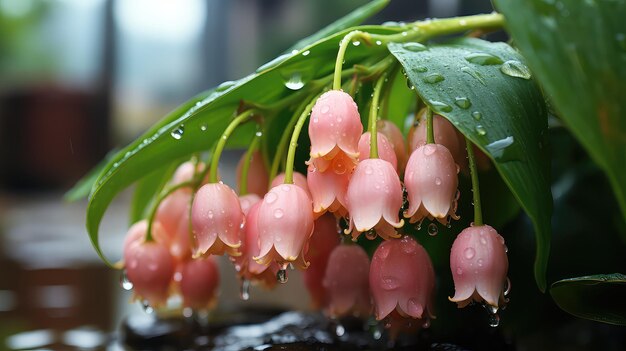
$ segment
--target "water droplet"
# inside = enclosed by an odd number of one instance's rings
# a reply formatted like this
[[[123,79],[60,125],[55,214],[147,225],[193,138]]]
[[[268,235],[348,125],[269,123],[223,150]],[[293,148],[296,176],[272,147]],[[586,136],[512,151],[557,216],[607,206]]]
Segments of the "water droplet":
[[[403,48],[406,50],[414,52],[418,52],[427,50],[427,47],[424,45],[420,43],[414,42],[408,42],[404,44],[403,43]]]
[[[428,145],[424,145],[423,152],[423,153],[425,156],[429,156],[433,154],[437,149],[438,148],[434,145],[436,144],[426,144]]]
[[[500,318],[498,314],[490,314],[488,323],[490,327],[498,327],[500,323]]]
[[[155,311],[154,310],[147,300],[142,300],[141,303],[143,309],[145,313],[150,314],[151,314]]]
[[[333,169],[335,173],[340,175],[344,174],[347,170],[347,168],[345,164],[340,160],[335,160],[337,161],[333,162]],[[366,172],[367,174],[367,169]]]
[[[426,329],[430,328],[431,324],[431,320],[429,319],[430,318],[426,319],[422,325],[422,327]]]
[[[275,209],[274,212],[274,217],[277,219],[281,219],[284,215],[284,213],[282,209]]]
[[[170,134],[174,139],[179,140],[181,139],[184,133],[184,127],[185,126],[181,125],[180,126],[173,130]]]
[[[464,255],[467,260],[472,259],[475,255],[475,249],[471,247],[469,247],[464,250]]]
[[[277,199],[278,196],[273,192],[269,192],[265,197],[265,201],[269,204],[270,204],[274,203]]]
[[[302,55],[303,56],[308,56],[310,54],[310,50],[307,50],[303,52]]]
[[[128,291],[132,290],[133,288],[133,284],[128,278],[125,270],[124,269],[120,275],[120,285],[123,290]]]
[[[373,173],[373,168],[372,170],[371,166],[366,166],[365,169],[365,174],[370,175]]]
[[[520,144],[516,143],[513,136],[508,136],[508,137],[495,141],[491,143],[486,146],[487,150],[498,162],[519,161],[523,160],[525,156]]]
[[[305,84],[300,73],[293,73],[295,74],[291,75],[287,81],[285,81],[285,87],[286,87],[291,90],[299,90],[304,87]]]
[[[354,41],[352,42],[353,46],[360,46],[361,42],[359,41]]]
[[[519,78],[526,79],[531,79],[531,73],[528,67],[522,63],[518,61],[514,60],[510,60],[505,62],[504,62],[500,68],[500,71],[506,75]]]
[[[249,291],[250,285],[250,281],[246,279],[244,279],[241,281],[240,290],[240,298],[245,301],[249,300],[250,296]]]
[[[470,67],[465,66],[461,68],[461,71],[468,74],[480,82],[481,84],[486,86],[486,83],[483,78],[481,74],[477,71],[470,68]]]
[[[211,210],[209,210],[207,215],[209,219],[212,219],[214,216],[213,211]]]
[[[394,290],[398,288],[399,287],[399,283],[397,279],[393,277],[392,277],[387,276],[382,278],[381,284],[382,286],[381,287],[385,290]]]
[[[207,130],[207,126],[205,124],[201,124],[203,125],[200,125],[200,129],[201,131],[205,131]]]
[[[438,112],[448,112],[452,111],[452,107],[449,105],[443,102],[435,100],[428,100],[429,103],[433,109],[434,110]]]
[[[438,73],[431,73],[423,78],[423,80],[425,83],[432,84],[440,82],[446,79],[440,74]]]
[[[414,90],[415,88],[415,87],[409,78],[407,77],[406,81],[406,85],[410,90]]]
[[[498,57],[490,54],[477,52],[478,53],[472,53],[466,56],[465,57],[465,58],[468,62],[480,65],[493,65],[502,64],[503,61]]]
[[[471,114],[473,118],[477,121],[481,120],[482,116],[482,114],[478,111],[473,111]]]
[[[343,336],[345,333],[345,329],[342,324],[337,324],[337,326],[335,328],[335,334],[339,337]]]
[[[482,238],[481,236],[480,241],[482,245],[486,245],[487,244],[487,240],[483,237]]]
[[[287,53],[282,55],[281,55],[261,66],[256,70],[256,73],[259,73],[268,70],[277,66],[286,60],[294,54],[292,53]]]
[[[278,270],[277,275],[277,282],[283,284],[287,283],[288,279],[287,272],[285,268]]]
[[[323,114],[327,114],[330,109],[329,105],[324,105],[320,108],[320,112]]]
[[[428,227],[428,234],[431,236],[436,236],[438,233],[438,226],[434,223],[430,223]]]
[[[462,275],[463,273],[463,269],[460,267],[459,266],[456,270],[456,274],[458,275]]]
[[[487,134],[487,132],[483,126],[479,124],[475,127],[476,134],[477,133],[481,136],[483,136]]]
[[[435,184],[439,186],[440,184],[441,186],[442,181],[440,177],[436,177],[435,180]]]
[[[466,97],[456,97],[455,100],[455,104],[459,107],[463,109],[468,109],[470,106],[471,108],[471,101]]]
[[[510,294],[511,290],[511,282],[509,278],[510,277],[507,277],[504,286],[504,293],[503,291],[504,296],[508,296]]]
[[[378,40],[376,40],[375,44],[378,46],[382,45],[382,41]]]
[[[483,259],[478,259],[477,263],[479,267],[482,267],[483,265]]]
[[[366,230],[365,235],[368,240],[372,240],[376,239],[377,235],[376,231],[373,229],[371,229],[367,231]]]
[[[217,92],[221,92],[226,90],[230,88],[236,84],[236,82],[232,81],[226,81],[222,83],[214,90]]]
[[[427,72],[428,70],[429,69],[425,66],[417,66],[412,68],[413,71],[419,73]]]

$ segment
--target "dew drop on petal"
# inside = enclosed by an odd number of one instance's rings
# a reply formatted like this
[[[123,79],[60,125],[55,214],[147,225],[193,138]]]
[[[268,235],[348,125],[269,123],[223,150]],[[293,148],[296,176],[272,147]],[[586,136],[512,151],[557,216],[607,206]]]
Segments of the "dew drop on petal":
[[[125,270],[124,269],[120,275],[120,285],[123,290],[129,291],[133,289],[133,284],[128,278]]]
[[[371,175],[373,173],[373,169],[369,166],[366,166],[365,169],[365,174]]]
[[[432,144],[427,144],[426,146],[425,144],[423,151],[424,155],[429,156],[433,154],[436,150],[436,146]]]
[[[456,270],[457,275],[462,275],[463,273],[463,269],[460,267],[459,266]]]
[[[387,276],[388,277],[383,277],[381,283],[381,287],[385,290],[394,290],[398,288],[399,286],[398,280],[396,278]]]
[[[442,181],[440,177],[436,177],[435,180],[435,184],[439,186],[440,184],[441,186]]]
[[[274,210],[274,217],[277,219],[281,219],[284,215],[284,213],[282,209],[278,209]]]
[[[277,195],[275,193],[271,192],[269,192],[265,197],[266,202],[269,204],[270,204],[274,203],[277,199]]]
[[[469,247],[464,250],[464,255],[466,259],[472,259],[475,255],[475,249],[471,247]]]

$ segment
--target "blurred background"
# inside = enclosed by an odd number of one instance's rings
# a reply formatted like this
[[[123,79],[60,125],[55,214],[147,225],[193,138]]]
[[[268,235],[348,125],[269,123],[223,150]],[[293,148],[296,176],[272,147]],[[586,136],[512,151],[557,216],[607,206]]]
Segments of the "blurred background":
[[[113,349],[117,346],[105,346],[122,319],[130,315],[143,313],[139,304],[129,304],[130,294],[119,287],[119,272],[108,269],[98,258],[89,241],[84,226],[86,201],[64,203],[63,194],[111,149],[124,146],[175,107],[197,93],[227,80],[238,79],[279,54],[297,40],[311,33],[368,1],[362,0],[258,0],[0,0],[0,349]],[[490,0],[441,0],[401,1],[395,0],[370,23],[492,12]],[[122,241],[129,223],[126,215],[130,194],[124,193],[111,205],[101,228],[103,248],[108,257],[121,257]],[[298,274],[292,270],[289,283],[269,294],[253,288],[250,303],[292,309],[307,309],[308,302]],[[240,305],[238,284],[231,264],[223,259],[220,307]],[[230,150],[223,159],[220,172],[227,183],[233,184],[235,165],[241,153]]]

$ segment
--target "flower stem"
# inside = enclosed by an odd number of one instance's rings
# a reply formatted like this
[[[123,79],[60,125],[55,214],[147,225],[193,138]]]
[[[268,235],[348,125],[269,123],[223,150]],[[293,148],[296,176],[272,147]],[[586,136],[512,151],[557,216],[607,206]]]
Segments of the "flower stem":
[[[261,138],[263,134],[260,126],[257,124],[257,131],[254,136],[245,155],[242,166],[240,178],[239,195],[241,196],[247,194],[248,176],[249,170],[253,155],[258,148]]]
[[[478,174],[475,158],[472,142],[466,138],[466,146],[469,160],[469,164],[471,176],[473,197],[474,213],[474,225],[479,226],[483,225],[479,183]]]
[[[427,136],[427,144],[431,144],[435,143],[434,135],[433,120],[433,112],[431,108],[427,106],[426,111],[426,119],[427,123],[426,128]]]
[[[237,128],[237,126],[254,114],[255,110],[247,110],[234,118],[224,131],[215,148],[211,161],[209,177],[209,182],[214,183],[218,183],[218,166],[220,157],[228,139],[233,131]]]
[[[310,113],[315,103],[321,94],[317,94],[311,99],[309,103],[305,108],[300,115],[292,133],[291,140],[289,146],[286,165],[285,169],[285,173],[284,184],[293,184],[293,171],[298,139],[302,128]]]
[[[373,96],[370,108],[369,119],[370,143],[370,153],[369,158],[378,158],[377,127],[377,121],[379,106],[380,95],[384,81],[386,80],[386,76],[384,73],[377,81],[374,88]]]
[[[369,34],[357,30],[350,32],[341,40],[339,49],[336,60],[335,67],[333,83],[333,90],[341,90],[341,85],[342,69],[345,53],[348,46],[352,41],[354,39],[361,37],[361,38]]]

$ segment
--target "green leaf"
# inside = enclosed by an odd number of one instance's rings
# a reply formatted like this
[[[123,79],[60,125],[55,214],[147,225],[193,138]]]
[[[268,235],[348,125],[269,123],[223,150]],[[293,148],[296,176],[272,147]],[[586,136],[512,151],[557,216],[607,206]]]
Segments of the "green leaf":
[[[150,173],[137,182],[131,202],[130,208],[129,223],[133,224],[146,217],[148,208],[151,203],[158,195],[173,175],[179,163],[176,162],[171,164],[167,164],[162,167],[155,170]]]
[[[69,190],[64,194],[64,200],[69,202],[73,202],[88,197],[91,189],[95,183],[100,174],[107,164],[112,157],[116,154],[117,150],[111,150],[103,159],[84,176]]]
[[[509,75],[502,72],[527,77],[522,57],[506,43],[492,43],[477,39],[466,38],[439,45],[433,45],[426,49],[412,44],[390,44],[389,49],[402,65],[409,79],[424,102],[436,112],[449,120],[468,138],[491,158],[503,179],[519,203],[534,223],[537,248],[535,264],[535,278],[540,289],[544,291],[546,287],[546,270],[550,246],[552,202],[549,178],[549,156],[545,149],[544,136],[547,130],[547,110],[541,92],[532,80]],[[512,73],[508,69],[519,68]],[[483,189],[490,184],[482,184]]]
[[[301,52],[285,54],[261,66],[255,73],[236,81],[223,83],[216,88],[200,94],[176,109],[139,138],[115,155],[103,170],[92,189],[87,210],[87,229],[92,243],[96,251],[105,262],[110,265],[99,246],[99,226],[107,208],[115,196],[121,191],[154,170],[199,151],[208,150],[221,135],[242,103],[247,106],[251,104],[256,105],[270,106],[286,98],[298,101],[330,84],[339,42],[351,29],[347,29],[301,49]],[[351,47],[345,57],[347,67],[364,60],[379,60],[388,54],[383,46],[370,46],[362,45],[358,47]],[[244,146],[251,140],[256,129],[249,125],[237,131],[228,145],[231,147]],[[363,26],[357,28],[372,33],[385,34],[395,33],[394,29],[380,26]],[[289,83],[295,79],[303,84],[295,90]],[[285,108],[279,105],[272,113],[276,113]],[[271,112],[265,117],[272,117]]]
[[[626,101],[625,96],[626,86],[626,2],[610,0],[561,0],[554,2],[540,0],[514,1],[497,0],[496,4],[506,17],[508,28],[515,42],[526,58],[530,67],[550,98],[559,115],[595,161],[607,174],[620,205],[623,216],[626,220]]]
[[[626,276],[615,272],[614,274],[594,275],[561,280],[552,284],[550,292],[557,305],[566,312],[578,317],[610,324],[626,326]]]
[[[358,25],[368,18],[377,13],[385,7],[386,7],[390,0],[374,0],[354,10],[345,16],[333,22],[312,35],[309,36],[299,41],[287,50],[285,51],[289,53],[295,50],[297,51],[318,41],[339,31],[341,31],[350,27]]]

